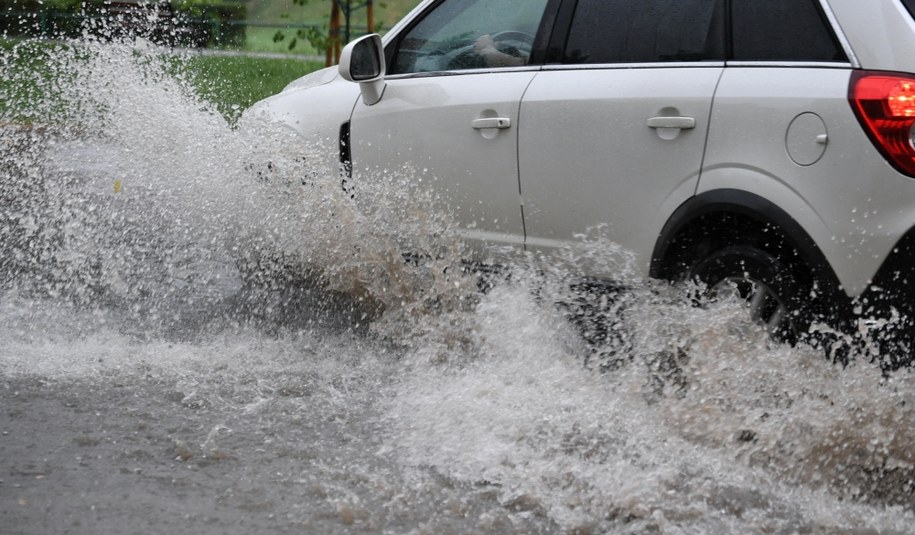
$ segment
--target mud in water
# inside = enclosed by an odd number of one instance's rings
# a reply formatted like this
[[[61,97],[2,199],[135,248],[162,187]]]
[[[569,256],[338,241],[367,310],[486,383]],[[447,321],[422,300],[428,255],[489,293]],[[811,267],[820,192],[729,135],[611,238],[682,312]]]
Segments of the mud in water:
[[[837,533],[915,533],[915,379],[909,369],[885,374],[865,350],[847,366],[834,364],[817,348],[776,345],[746,320],[742,304],[728,300],[695,306],[693,289],[650,283],[632,275],[631,259],[597,229],[558,260],[527,258],[483,279],[462,264],[463,245],[434,192],[435,181],[408,167],[345,190],[327,147],[306,146],[284,129],[245,120],[232,125],[189,88],[171,56],[140,41],[127,43],[70,43],[50,49],[35,70],[13,69],[22,47],[4,51],[0,66],[8,108],[0,117],[0,521],[0,533],[156,533],[179,530],[201,533]],[[583,285],[579,267],[597,263],[619,275],[620,288]],[[50,70],[58,82],[42,97],[8,87],[28,87]]]

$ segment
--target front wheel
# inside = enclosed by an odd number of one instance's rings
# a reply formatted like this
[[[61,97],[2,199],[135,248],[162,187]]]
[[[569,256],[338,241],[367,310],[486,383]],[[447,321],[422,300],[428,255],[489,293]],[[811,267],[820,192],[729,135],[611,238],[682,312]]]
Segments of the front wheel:
[[[752,321],[765,326],[773,339],[794,343],[806,333],[811,322],[809,307],[812,284],[802,272],[784,259],[753,245],[733,245],[715,250],[694,264],[688,274],[691,279],[697,280],[706,286],[709,297],[713,299],[733,295],[745,301]]]

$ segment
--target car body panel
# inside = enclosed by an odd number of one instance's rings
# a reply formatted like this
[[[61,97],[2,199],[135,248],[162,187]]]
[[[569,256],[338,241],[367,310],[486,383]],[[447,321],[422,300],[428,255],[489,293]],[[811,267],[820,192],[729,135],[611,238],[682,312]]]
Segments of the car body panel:
[[[697,193],[726,188],[736,188],[765,197],[783,209],[805,229],[831,264],[846,293],[856,295],[864,289],[895,242],[915,222],[914,198],[898,197],[900,191],[915,191],[915,181],[898,175],[876,151],[851,112],[847,97],[850,70],[819,68],[727,68],[716,94],[705,166]],[[810,165],[799,165],[791,159],[786,148],[786,137],[793,120],[803,113],[813,113],[822,119],[828,136],[822,158]],[[906,213],[907,223],[900,226],[899,213]]]
[[[354,107],[361,94],[359,86],[344,80],[338,76],[326,81],[327,73],[319,70],[320,76],[316,78],[317,85],[313,85],[309,81],[300,79],[290,84],[285,91],[257,103],[245,113],[245,120],[264,120],[285,125],[300,136],[297,142],[315,150],[310,152],[323,156],[325,160],[319,163],[327,169],[336,169],[340,163],[337,149],[341,124],[348,121]],[[294,88],[296,82],[300,84],[300,88]]]
[[[723,66],[654,65],[650,68],[602,68],[545,70],[535,78],[522,101],[519,149],[521,164],[521,182],[528,247],[539,251],[576,242],[575,236],[598,224],[607,224],[610,237],[635,253],[646,274],[654,241],[665,221],[660,218],[645,218],[646,214],[671,212],[693,194],[699,178],[713,94]],[[694,129],[650,128],[647,121],[658,116],[694,118]]]
[[[302,91],[330,83],[336,80],[339,76],[339,69],[335,66],[329,67],[315,71],[290,82],[282,91],[281,94],[289,93],[295,91]]]
[[[453,76],[415,76],[389,80],[381,101],[369,107],[360,101],[353,112],[351,124],[351,141],[355,180],[371,180],[377,173],[402,172],[405,165],[408,180],[431,179],[446,209],[452,210],[476,253],[489,252],[489,245],[510,244],[521,246],[524,238],[518,183],[517,129],[521,96],[537,72],[528,69],[508,70],[503,72],[471,73]],[[507,119],[506,128],[474,128],[474,120],[487,119]]]
[[[858,0],[829,0],[828,4],[849,44],[860,67],[867,69],[915,72],[915,22],[899,0],[866,1]]]

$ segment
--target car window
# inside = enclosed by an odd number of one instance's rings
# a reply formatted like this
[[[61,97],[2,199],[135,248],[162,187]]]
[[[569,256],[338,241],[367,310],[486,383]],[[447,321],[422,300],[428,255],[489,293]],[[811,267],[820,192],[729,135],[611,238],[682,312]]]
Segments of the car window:
[[[902,0],[902,2],[910,14],[911,15],[915,15],[915,0]]]
[[[429,12],[398,41],[390,73],[395,74],[459,70],[476,68],[520,66],[526,64],[530,57],[537,32],[548,0],[445,0]]]
[[[847,57],[835,37],[826,18],[822,13],[817,0],[768,0],[764,2],[757,0],[732,0],[731,7],[733,53],[731,59],[749,61],[847,61]]]
[[[724,38],[717,0],[580,0],[575,10],[566,44],[563,62],[572,64],[633,63],[683,61],[724,60]]]

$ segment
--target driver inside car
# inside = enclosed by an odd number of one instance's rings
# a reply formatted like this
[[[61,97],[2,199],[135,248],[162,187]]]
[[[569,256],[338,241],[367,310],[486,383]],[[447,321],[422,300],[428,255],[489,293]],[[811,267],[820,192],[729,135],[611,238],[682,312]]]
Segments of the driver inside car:
[[[522,66],[526,64],[527,60],[517,48],[510,47],[505,51],[499,50],[496,46],[495,39],[489,34],[484,34],[474,42],[474,49],[477,54],[482,57],[487,67],[505,67]]]

